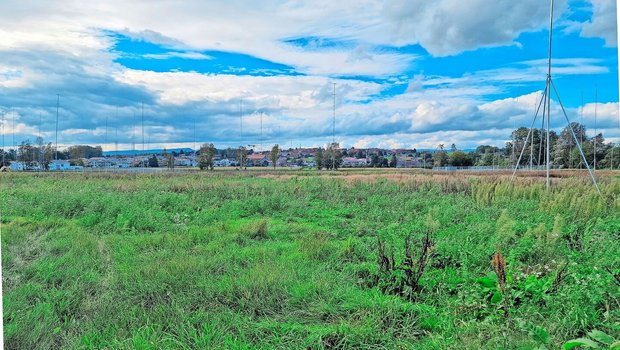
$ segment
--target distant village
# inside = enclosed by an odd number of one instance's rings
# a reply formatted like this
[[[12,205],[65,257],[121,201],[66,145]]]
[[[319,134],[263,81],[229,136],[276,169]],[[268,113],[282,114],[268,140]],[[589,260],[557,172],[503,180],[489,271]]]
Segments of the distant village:
[[[520,168],[531,169],[545,164],[545,152],[541,152],[548,139],[550,144],[551,167],[562,169],[585,168],[587,164],[595,168],[620,169],[620,144],[606,141],[601,133],[588,138],[584,124],[572,123],[560,132],[551,131],[548,136],[544,129],[529,129],[521,127],[511,132],[511,141],[505,143],[504,147],[481,145],[473,149],[460,149],[454,144],[447,146],[440,144],[432,149],[341,148],[336,142],[323,147],[281,149],[277,144],[268,150],[257,150],[246,147],[218,149],[212,144],[204,144],[197,150],[189,148],[105,151],[100,146],[76,145],[60,150],[39,138],[33,144],[27,140],[9,149],[0,148],[0,171],[77,171],[104,169],[165,168],[189,168],[212,169],[216,167],[244,167],[314,168],[321,169],[377,167],[386,168],[447,168],[487,167],[491,169],[514,167],[518,163]],[[579,141],[580,147],[576,147],[575,139]]]
[[[16,155],[15,160],[8,163],[10,171],[80,171],[86,169],[124,169],[150,167],[185,168],[192,168],[199,167],[200,159],[200,152],[189,148],[130,151],[104,152],[98,147],[83,146],[91,149],[92,156],[74,158],[71,151],[59,152],[58,159],[54,156],[45,164],[35,152],[30,155]],[[415,149],[404,149],[392,150],[376,148],[362,149],[338,149],[338,167],[347,168],[376,167],[419,168],[432,167],[433,163],[432,155],[433,151],[419,152]],[[300,168],[317,168],[317,148],[293,148],[279,151],[275,167]],[[240,167],[237,149],[222,149],[216,151],[212,159],[213,167]],[[245,158],[243,167],[274,167],[270,151],[256,151],[249,149]]]

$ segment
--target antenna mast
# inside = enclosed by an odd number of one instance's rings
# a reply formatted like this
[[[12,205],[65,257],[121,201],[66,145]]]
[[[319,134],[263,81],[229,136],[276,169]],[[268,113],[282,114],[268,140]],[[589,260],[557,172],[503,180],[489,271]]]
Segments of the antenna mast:
[[[598,89],[596,85],[595,90],[595,95],[594,116],[594,137],[593,144],[594,142],[593,149],[593,170],[594,174],[596,172],[597,162],[597,115],[598,93]]]
[[[333,111],[332,130],[332,134],[333,138],[332,139],[332,143],[335,143],[335,121],[336,117],[335,113],[336,99],[336,83],[333,83]]]
[[[554,0],[550,0],[550,13],[548,65],[545,89],[543,96],[540,102],[543,106],[544,104],[542,117],[544,126],[545,114],[544,110],[546,109],[546,123],[547,121],[546,130],[546,185],[549,190],[551,185],[550,178],[550,165],[551,161],[550,156],[550,114],[551,90],[552,88],[557,98],[564,116],[569,126],[570,126],[570,121],[563,105],[559,94],[551,76],[552,42],[553,20],[553,16]],[[586,166],[593,183],[598,193],[601,193],[593,173],[589,166],[580,144],[578,148],[583,161]],[[523,154],[523,149],[514,169],[511,179],[513,179],[519,166],[520,160]],[[526,139],[526,144],[532,133],[533,126],[538,116],[539,105],[532,124],[532,128]],[[572,128],[569,128],[574,141],[577,143],[579,142]]]
[[[57,94],[56,118],[55,137],[55,160],[58,160],[58,131],[59,111],[59,94]]]
[[[144,104],[142,101],[141,108],[141,124],[142,142],[142,151],[146,150],[145,149],[145,145],[144,130]]]
[[[0,164],[0,167],[4,166],[5,160],[5,152],[6,154],[5,145],[5,132],[4,134],[5,126],[5,111],[2,111],[2,164]]]

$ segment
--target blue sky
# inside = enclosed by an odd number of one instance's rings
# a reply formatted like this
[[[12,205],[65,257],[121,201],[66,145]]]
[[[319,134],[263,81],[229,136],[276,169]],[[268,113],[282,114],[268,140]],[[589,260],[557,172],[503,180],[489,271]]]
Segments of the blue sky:
[[[544,87],[548,39],[548,3],[539,0],[507,1],[478,0],[470,3],[455,0],[388,2],[365,0],[352,5],[329,2],[276,1],[252,3],[188,1],[175,6],[144,1],[75,4],[59,2],[30,4],[16,1],[0,2],[0,98],[5,146],[41,136],[50,142],[55,136],[56,94],[60,94],[59,143],[63,146],[74,144],[104,144],[104,149],[142,148],[142,113],[147,147],[177,147],[212,142],[219,147],[258,144],[318,146],[331,140],[333,86],[336,82],[336,139],[346,147],[433,147],[441,143],[467,148],[483,144],[504,145],[514,127],[530,125],[536,101]],[[616,7],[614,0],[556,0],[552,75],[571,120],[583,120],[593,134],[596,93],[597,127],[611,141],[620,142],[620,121],[618,117],[618,66]],[[552,126],[557,129],[565,125],[556,102],[552,111]]]

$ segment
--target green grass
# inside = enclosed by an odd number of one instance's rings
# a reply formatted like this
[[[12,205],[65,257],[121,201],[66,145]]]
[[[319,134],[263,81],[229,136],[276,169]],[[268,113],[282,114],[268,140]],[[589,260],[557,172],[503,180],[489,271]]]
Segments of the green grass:
[[[437,176],[317,176],[310,171],[303,176],[269,177],[239,174],[137,175],[85,174],[48,175],[8,174],[0,176],[2,227],[2,258],[5,348],[10,349],[343,349],[439,349],[558,348],[565,342],[596,329],[620,339],[620,289],[612,274],[620,272],[620,181],[602,178],[602,198],[581,180],[563,180],[550,193],[537,181],[521,181],[515,186],[502,179]],[[416,242],[430,230],[434,244],[428,266],[421,279],[421,291],[404,296],[382,291],[380,285],[400,280],[400,275],[386,276],[377,264],[377,241],[379,236],[398,262],[402,262],[406,237]],[[508,289],[499,294],[490,256],[500,250],[508,262]]]

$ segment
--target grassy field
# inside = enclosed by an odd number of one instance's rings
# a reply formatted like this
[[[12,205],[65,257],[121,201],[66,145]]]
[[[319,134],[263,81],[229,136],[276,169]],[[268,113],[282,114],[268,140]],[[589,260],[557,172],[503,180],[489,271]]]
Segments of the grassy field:
[[[583,179],[556,179],[553,190],[548,192],[539,178],[520,178],[514,186],[505,177],[357,172],[349,171],[346,175],[306,172],[302,174],[219,172],[215,174],[155,175],[86,174],[0,174],[0,198],[5,348],[10,349],[458,349],[557,349],[571,339],[581,338],[607,348],[620,338],[620,180],[612,175],[601,179],[602,197]]]

